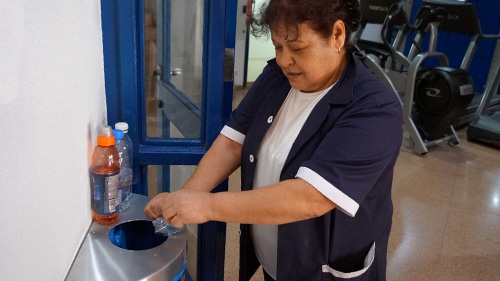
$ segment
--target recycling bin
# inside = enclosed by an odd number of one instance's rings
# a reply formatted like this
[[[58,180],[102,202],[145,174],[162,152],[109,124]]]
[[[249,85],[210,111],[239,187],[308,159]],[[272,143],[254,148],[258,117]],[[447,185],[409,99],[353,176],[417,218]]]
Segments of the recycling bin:
[[[134,193],[130,199],[130,207],[124,211],[120,213],[119,221],[110,225],[101,225],[93,222],[66,278],[69,281],[94,280],[120,281],[133,280],[149,280],[184,281],[187,261],[187,231],[184,227],[180,232],[170,236],[162,236],[155,233],[152,221],[148,219],[143,210],[150,198]]]

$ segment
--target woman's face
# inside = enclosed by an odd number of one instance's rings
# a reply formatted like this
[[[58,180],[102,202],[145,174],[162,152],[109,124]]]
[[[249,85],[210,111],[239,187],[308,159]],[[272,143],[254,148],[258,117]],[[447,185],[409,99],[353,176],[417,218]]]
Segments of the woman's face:
[[[287,34],[286,28],[282,27],[275,30],[271,30],[271,37],[276,53],[276,61],[288,79],[293,88],[306,92],[316,92],[327,88],[337,81],[340,77],[343,71],[345,64],[345,54],[343,49],[339,54],[339,48],[342,48],[344,44],[345,32],[344,26],[342,21],[337,21],[334,25],[332,35],[328,38],[324,38],[311,29],[307,23],[299,24],[296,36]]]

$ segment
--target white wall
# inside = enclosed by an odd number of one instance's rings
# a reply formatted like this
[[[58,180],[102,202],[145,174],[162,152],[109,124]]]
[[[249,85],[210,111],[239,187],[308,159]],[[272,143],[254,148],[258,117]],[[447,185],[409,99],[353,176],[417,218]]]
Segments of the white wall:
[[[275,57],[275,51],[270,38],[264,36],[261,38],[256,38],[251,35],[249,37],[249,41],[247,77],[247,82],[253,82],[262,71],[267,64],[267,60],[271,59]],[[246,34],[246,24],[245,26],[246,15],[243,11],[243,7],[247,4],[247,0],[238,0],[236,33],[235,52],[235,74],[234,81],[235,85],[240,86],[243,84],[244,72],[244,65]],[[254,13],[258,13],[260,6],[267,1],[261,0],[254,0]]]
[[[246,24],[245,22],[247,17],[245,12],[243,14],[243,7],[247,5],[247,0],[238,0],[237,9],[237,21],[236,25],[235,48],[234,76],[234,84],[238,86],[243,85],[244,75],[245,54],[246,34]]]
[[[275,49],[273,45],[269,33],[269,37],[263,36],[260,38],[256,38],[250,35],[249,50],[249,65],[247,77],[248,82],[255,81],[258,76],[262,72],[263,68],[267,65],[267,61],[275,57]],[[262,5],[268,1],[262,0],[254,0],[254,13],[258,13],[260,10]]]
[[[63,280],[91,222],[90,209],[89,169],[98,126],[106,121],[106,113],[103,66],[102,37],[99,0],[79,1],[49,1],[22,0],[18,1],[3,1],[0,5],[0,214],[0,280]]]

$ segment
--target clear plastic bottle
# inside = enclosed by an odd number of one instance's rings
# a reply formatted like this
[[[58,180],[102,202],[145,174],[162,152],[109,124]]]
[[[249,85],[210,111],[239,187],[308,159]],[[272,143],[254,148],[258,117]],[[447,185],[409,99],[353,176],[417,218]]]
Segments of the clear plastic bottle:
[[[100,130],[97,139],[97,145],[94,150],[92,160],[92,179],[93,181],[91,197],[92,217],[97,223],[105,225],[114,223],[118,221],[119,217],[118,202],[119,204],[118,193],[118,185],[120,166],[118,152],[114,144],[115,142],[111,126],[103,126]]]
[[[117,149],[119,157],[120,163],[119,183],[118,188],[118,196],[120,201],[119,206],[119,210],[122,211],[126,210],[129,206],[129,199],[131,195],[132,189],[132,172],[131,164],[128,144],[124,140],[124,132],[119,129],[114,129],[113,132],[115,139],[115,145]]]
[[[128,133],[128,129],[129,127],[127,123],[125,122],[119,122],[115,124],[115,129],[121,130],[124,132],[123,139],[127,146],[129,158],[128,158],[130,162],[127,166],[132,167],[133,165],[133,144],[131,139]]]
[[[125,147],[124,149],[128,151],[127,156],[128,154],[128,157],[124,157],[123,162],[124,160],[123,166],[128,167],[132,170],[131,171],[129,179],[130,185],[130,189],[126,189],[126,196],[127,194],[125,201],[122,200],[123,204],[122,204],[125,209],[129,206],[129,201],[132,194],[133,174],[133,144],[131,139],[128,133],[129,125],[125,122],[119,122],[115,124],[115,129],[122,130],[124,134],[123,135],[123,142],[125,143]]]

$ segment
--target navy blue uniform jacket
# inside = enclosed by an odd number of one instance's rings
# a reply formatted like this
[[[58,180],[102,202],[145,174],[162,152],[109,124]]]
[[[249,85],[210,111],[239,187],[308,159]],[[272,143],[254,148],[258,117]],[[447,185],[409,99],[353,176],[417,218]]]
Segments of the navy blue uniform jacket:
[[[347,65],[340,79],[326,95],[316,105],[293,144],[281,173],[281,180],[294,179],[300,166],[312,170],[328,182],[327,186],[334,186],[360,206],[350,215],[338,207],[319,217],[278,226],[278,260],[277,281],[309,280],[385,280],[388,237],[391,227],[393,210],[391,194],[394,167],[402,141],[401,105],[395,94],[372,74],[357,58],[348,52]],[[259,147],[265,134],[279,110],[291,88],[290,84],[274,60],[271,60],[249,90],[246,96],[232,114],[226,125],[244,136],[241,165],[242,190],[248,190],[252,188]],[[260,264],[255,255],[248,225],[241,225],[240,280],[249,280]],[[338,277],[338,272],[355,276],[348,279]]]

